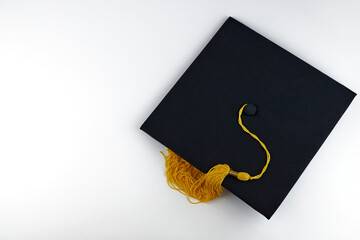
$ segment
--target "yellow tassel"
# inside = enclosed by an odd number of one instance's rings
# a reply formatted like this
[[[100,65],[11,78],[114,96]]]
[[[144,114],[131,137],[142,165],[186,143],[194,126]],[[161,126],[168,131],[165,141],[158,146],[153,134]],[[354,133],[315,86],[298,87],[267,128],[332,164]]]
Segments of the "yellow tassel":
[[[267,168],[270,161],[270,154],[265,145],[257,136],[249,131],[242,123],[241,117],[244,107],[248,104],[245,104],[239,111],[239,117],[238,122],[242,129],[260,143],[266,153],[267,159],[264,167],[260,174],[253,176],[245,172],[237,172],[233,170],[226,164],[219,164],[210,169],[206,174],[203,173],[169,149],[167,149],[168,155],[166,156],[161,152],[165,159],[166,175],[168,185],[172,188],[187,196],[188,201],[193,204],[210,201],[220,196],[223,191],[222,183],[226,176],[228,175],[236,177],[238,180],[243,181],[258,179],[263,175]],[[190,197],[198,200],[198,202],[191,201]]]
[[[209,201],[220,196],[224,188],[221,185],[223,181],[228,174],[230,170],[229,166],[225,164],[220,164],[210,169],[208,173],[204,174],[179,156],[169,149],[167,149],[168,155],[166,156],[162,153],[165,159],[166,172],[167,182],[169,186],[173,189],[177,190],[183,194],[187,196],[189,202],[192,203],[208,202]],[[194,198],[198,200],[198,202],[191,201],[190,197]]]

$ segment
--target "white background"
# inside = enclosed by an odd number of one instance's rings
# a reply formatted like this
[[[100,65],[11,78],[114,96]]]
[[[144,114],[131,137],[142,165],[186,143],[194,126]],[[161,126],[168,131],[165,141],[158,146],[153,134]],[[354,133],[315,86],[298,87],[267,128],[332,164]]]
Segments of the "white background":
[[[0,1],[0,239],[52,240],[65,239],[256,239],[360,239],[359,223],[360,205],[360,103],[357,97],[271,220],[266,219],[227,191],[219,199],[207,204],[192,205],[180,194],[167,186],[164,174],[164,161],[159,151],[165,148],[141,131],[139,127],[186,69],[228,16],[234,17],[356,92],[360,93],[360,1],[273,0],[255,1],[198,0],[88,1]]]

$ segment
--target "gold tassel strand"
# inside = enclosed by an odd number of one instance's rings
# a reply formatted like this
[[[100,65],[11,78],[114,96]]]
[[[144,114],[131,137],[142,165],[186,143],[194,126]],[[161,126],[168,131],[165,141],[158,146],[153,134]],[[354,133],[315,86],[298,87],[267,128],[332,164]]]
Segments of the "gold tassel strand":
[[[266,153],[266,163],[260,174],[253,176],[245,172],[237,172],[233,170],[226,164],[219,164],[210,169],[206,174],[203,173],[169,149],[167,149],[168,155],[166,156],[161,152],[165,159],[166,175],[168,185],[172,188],[187,196],[188,202],[195,204],[210,201],[220,196],[223,191],[222,183],[226,176],[229,175],[235,177],[239,180],[244,181],[258,179],[265,173],[270,161],[270,154],[265,145],[257,136],[249,131],[242,123],[241,117],[244,107],[248,104],[245,104],[239,111],[239,115],[238,122],[244,131],[260,143]],[[191,201],[190,197],[198,200],[198,202]]]

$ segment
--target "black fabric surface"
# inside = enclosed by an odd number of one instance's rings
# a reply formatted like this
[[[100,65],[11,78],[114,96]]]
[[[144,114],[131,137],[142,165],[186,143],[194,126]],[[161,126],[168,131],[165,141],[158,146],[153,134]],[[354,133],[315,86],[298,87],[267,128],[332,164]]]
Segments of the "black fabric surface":
[[[229,18],[140,128],[202,171],[206,172],[216,164],[225,163],[235,170],[248,172],[252,175],[259,174],[264,165],[266,158],[264,151],[258,143],[241,129],[237,122],[239,108],[246,103],[254,103],[257,107],[257,113],[253,116],[243,115],[243,124],[265,143],[271,154],[271,162],[263,177],[258,180],[243,182],[229,176],[223,181],[223,186],[269,219],[279,206],[339,120],[356,94],[350,90],[285,50],[234,19]]]

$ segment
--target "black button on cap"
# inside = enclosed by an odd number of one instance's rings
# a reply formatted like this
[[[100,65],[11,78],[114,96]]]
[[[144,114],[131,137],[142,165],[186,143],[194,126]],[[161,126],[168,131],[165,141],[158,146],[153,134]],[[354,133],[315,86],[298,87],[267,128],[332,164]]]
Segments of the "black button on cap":
[[[244,113],[249,116],[252,116],[256,114],[257,113],[257,109],[256,105],[252,104],[247,104],[244,109]]]

